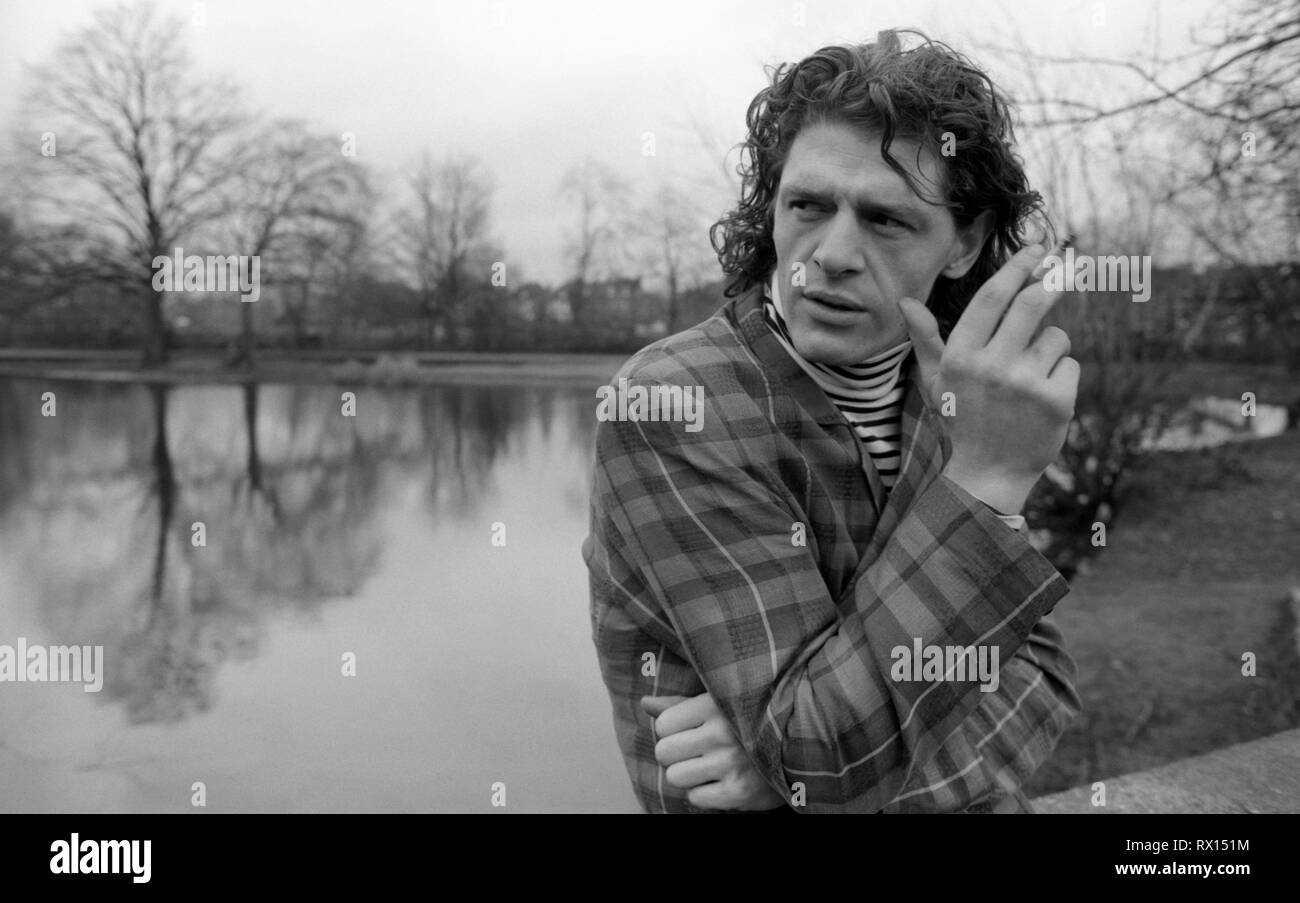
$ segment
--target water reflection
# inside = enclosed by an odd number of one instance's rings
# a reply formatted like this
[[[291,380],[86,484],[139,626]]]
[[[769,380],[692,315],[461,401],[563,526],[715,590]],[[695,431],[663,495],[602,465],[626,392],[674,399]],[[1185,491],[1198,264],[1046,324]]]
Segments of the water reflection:
[[[593,406],[586,391],[534,388],[466,387],[406,389],[317,386],[148,387],[0,380],[0,642],[102,643],[106,662],[105,689],[95,697],[55,684],[0,684],[0,810],[188,810],[192,780],[216,780],[224,810],[376,809],[486,811],[491,783],[514,776],[516,810],[632,808],[589,638],[585,576],[578,550],[585,528]],[[41,417],[40,396],[54,388],[58,416]],[[341,676],[342,654],[356,655],[356,679]],[[344,416],[342,392],[356,391],[355,416]],[[496,523],[506,526],[506,547],[490,543]]]
[[[1247,403],[1240,399],[1220,398],[1206,396],[1197,398],[1175,414],[1166,428],[1157,435],[1149,434],[1144,438],[1143,448],[1147,450],[1180,450],[1213,447],[1227,443],[1276,436],[1286,430],[1288,421],[1286,408],[1281,405]]]

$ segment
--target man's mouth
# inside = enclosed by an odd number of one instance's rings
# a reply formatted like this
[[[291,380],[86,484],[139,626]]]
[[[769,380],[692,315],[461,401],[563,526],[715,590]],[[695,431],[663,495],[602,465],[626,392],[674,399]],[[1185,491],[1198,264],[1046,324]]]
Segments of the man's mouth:
[[[828,310],[849,313],[866,313],[865,307],[844,296],[835,293],[815,290],[811,291],[805,290],[801,296],[814,302],[818,305]]]

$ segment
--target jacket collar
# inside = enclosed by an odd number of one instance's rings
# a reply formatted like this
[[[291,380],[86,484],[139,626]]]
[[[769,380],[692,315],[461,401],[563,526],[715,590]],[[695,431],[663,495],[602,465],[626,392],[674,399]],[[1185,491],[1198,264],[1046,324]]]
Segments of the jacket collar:
[[[921,387],[913,372],[916,365],[915,351],[909,355],[902,368],[908,377],[901,424],[901,468],[898,478],[886,498],[886,491],[869,456],[864,454],[851,426],[840,411],[822,390],[782,347],[764,320],[762,286],[758,284],[733,301],[733,315],[741,336],[763,368],[769,380],[776,380],[790,394],[804,413],[820,425],[833,429],[842,445],[853,450],[869,486],[874,506],[880,519],[872,541],[873,548],[889,536],[901,515],[921,492],[941,471],[949,455],[949,445],[935,412],[926,405]],[[794,426],[801,418],[799,412],[788,406],[775,407],[778,427]]]
[[[760,285],[751,288],[734,302],[734,315],[742,336],[753,354],[760,362],[769,378],[775,377],[794,398],[800,407],[820,425],[830,427],[848,423],[841,413],[821,389],[785,350],[767,325],[763,315],[763,291]],[[791,425],[799,420],[797,412],[786,409],[777,412],[779,426]]]

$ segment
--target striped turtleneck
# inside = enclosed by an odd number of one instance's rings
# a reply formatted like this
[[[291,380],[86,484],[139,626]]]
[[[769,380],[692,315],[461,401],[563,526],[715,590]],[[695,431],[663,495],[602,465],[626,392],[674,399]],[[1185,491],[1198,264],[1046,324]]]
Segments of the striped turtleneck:
[[[885,486],[891,489],[898,476],[901,458],[901,422],[906,383],[901,371],[913,345],[908,339],[855,365],[828,365],[806,360],[795,348],[787,324],[775,274],[765,289],[764,311],[767,324],[786,351],[826,394],[848,421],[871,458]]]
[[[808,361],[795,349],[787,325],[775,275],[765,289],[764,309],[766,322],[780,343],[795,361],[822,389],[850,423],[875,465],[885,487],[890,490],[898,478],[901,454],[901,423],[903,404],[907,386],[901,370],[912,348],[911,340],[907,340],[856,365],[834,366]],[[1027,529],[1025,518],[1020,514],[1012,515],[994,512],[1011,528],[1024,533]]]

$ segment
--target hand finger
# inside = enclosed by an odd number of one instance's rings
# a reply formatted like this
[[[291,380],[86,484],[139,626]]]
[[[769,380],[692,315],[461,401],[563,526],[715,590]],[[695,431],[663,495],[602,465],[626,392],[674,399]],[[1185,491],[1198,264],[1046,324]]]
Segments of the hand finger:
[[[691,805],[701,808],[727,810],[740,808],[746,798],[743,786],[737,786],[734,782],[724,781],[704,784],[695,787],[688,792],[687,797]],[[786,798],[774,791],[767,795],[767,800],[771,805],[758,804],[757,809],[772,809],[785,804]]]
[[[690,729],[667,735],[662,735],[655,745],[655,756],[660,765],[666,767],[713,752],[719,745],[705,732],[698,729]]]
[[[681,789],[690,789],[699,785],[720,780],[728,773],[728,760],[724,751],[715,751],[702,756],[697,756],[679,761],[667,767],[665,771],[665,778],[670,784]]]
[[[899,309],[905,321],[914,350],[917,356],[917,363],[923,385],[928,386],[932,377],[937,374],[944,347],[936,319],[924,304],[912,298],[904,298],[899,303]]]
[[[1048,377],[1047,384],[1054,409],[1064,418],[1074,418],[1081,370],[1078,361],[1071,357],[1067,356],[1060,359]]]
[[[707,693],[684,699],[664,710],[662,714],[656,717],[656,733],[661,738],[686,730],[696,728],[705,722],[710,715],[717,711],[711,696]]]
[[[738,809],[742,799],[730,785],[715,781],[697,786],[689,790],[687,794],[688,801],[691,805],[701,808],[720,810],[729,810]]]
[[[641,698],[640,703],[643,710],[653,718],[658,718],[670,707],[684,701],[689,697],[682,696],[647,696]]]
[[[1071,349],[1071,340],[1065,331],[1055,326],[1047,326],[1028,347],[1028,355],[1037,362],[1044,375],[1050,374],[1060,359],[1069,353]]]
[[[1072,409],[1076,398],[1081,371],[1080,363],[1074,358],[1067,356],[1059,359],[1049,375],[1048,384],[1059,393],[1062,399],[1068,399]]]
[[[1059,240],[1052,249],[1032,271],[1028,281],[1028,285],[1041,284],[1045,287],[1044,278],[1052,266],[1064,266],[1063,257],[1066,248],[1073,239],[1072,235],[1067,234],[1067,236]],[[993,330],[995,336],[1006,317],[1006,310]]]
[[[1067,235],[1056,242],[1052,249],[1034,269],[1031,274],[1030,278],[1035,281],[1041,280],[1047,273],[1051,265],[1063,265],[1062,257],[1066,248],[1073,239],[1072,235]]]
[[[1038,281],[1016,295],[988,344],[1010,354],[1017,354],[1026,349],[1044,317],[1054,304],[1059,295],[1049,291]]]
[[[949,344],[971,349],[983,348],[992,336],[1001,316],[1024,285],[1044,256],[1042,245],[1034,244],[1022,249],[977,291],[950,335]]]

